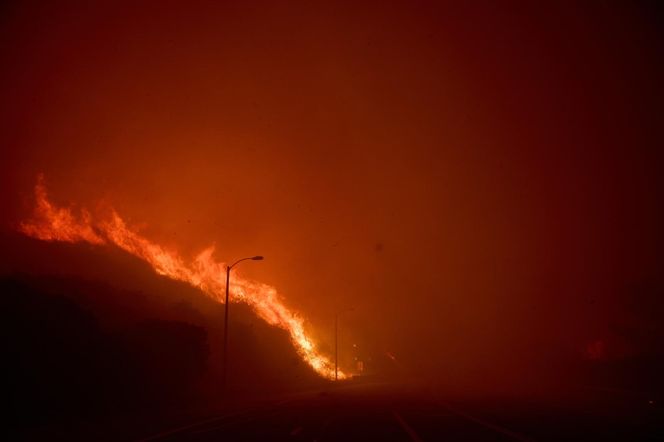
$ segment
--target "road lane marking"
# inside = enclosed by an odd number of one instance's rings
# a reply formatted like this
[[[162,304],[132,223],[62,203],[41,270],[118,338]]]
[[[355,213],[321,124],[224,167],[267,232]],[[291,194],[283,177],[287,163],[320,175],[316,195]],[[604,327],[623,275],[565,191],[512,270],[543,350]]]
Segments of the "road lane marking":
[[[269,418],[278,414],[280,410],[274,409],[258,409],[256,410],[250,410],[244,413],[240,413],[229,417],[238,418],[233,420],[224,420],[214,426],[187,433],[193,435],[198,435],[215,432],[227,428],[232,425],[245,425],[259,419]],[[252,411],[256,411],[257,412],[252,414]]]
[[[497,425],[461,411],[455,409],[446,403],[441,404],[451,412],[459,416],[471,421],[484,427],[504,435],[514,440],[522,442],[533,442],[533,440],[523,435],[503,427]]]
[[[328,428],[329,426],[336,418],[335,416],[331,416],[327,418],[323,424],[322,428],[320,429],[324,430]]]
[[[422,442],[422,441],[417,434],[413,428],[403,419],[397,411],[392,410],[392,414],[395,419],[399,424],[403,430],[407,433],[412,442]]]
[[[191,424],[167,430],[139,440],[138,442],[144,442],[162,439],[187,430],[204,425],[230,417],[233,417],[251,412],[255,408],[249,408],[247,409],[239,410],[235,412],[228,413],[223,415],[217,416],[204,420],[195,422]]]
[[[337,417],[331,416],[326,419],[321,427],[320,426],[319,433],[319,438],[323,438],[327,432],[327,428],[329,427],[332,422]],[[314,439],[315,442],[318,439]]]

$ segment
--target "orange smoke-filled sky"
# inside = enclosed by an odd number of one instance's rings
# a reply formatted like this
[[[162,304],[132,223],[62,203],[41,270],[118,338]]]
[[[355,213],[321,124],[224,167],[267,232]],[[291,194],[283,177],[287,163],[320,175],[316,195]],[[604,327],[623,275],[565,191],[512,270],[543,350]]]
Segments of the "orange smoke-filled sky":
[[[356,310],[344,316],[345,337],[392,353],[413,365],[458,373],[491,360],[513,369],[515,359],[536,360],[542,351],[578,352],[598,340],[612,342],[614,324],[632,326],[639,316],[627,308],[635,298],[634,287],[662,287],[661,145],[661,43],[655,11],[645,4],[629,6],[506,3],[440,4],[436,2],[165,2],[143,3],[9,2],[2,11],[1,84],[2,199],[7,227],[27,216],[37,175],[43,171],[53,201],[93,207],[101,202],[112,205],[130,224],[142,226],[145,236],[191,256],[214,242],[221,262],[261,253],[266,261],[242,264],[242,274],[277,287],[291,306],[304,314],[318,337],[330,346],[334,311],[351,306]]]

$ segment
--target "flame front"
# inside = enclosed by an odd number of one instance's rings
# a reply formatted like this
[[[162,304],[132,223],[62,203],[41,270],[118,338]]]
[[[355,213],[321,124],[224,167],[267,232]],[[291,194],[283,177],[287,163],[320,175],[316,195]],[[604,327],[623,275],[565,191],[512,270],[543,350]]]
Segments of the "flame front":
[[[49,201],[43,180],[41,176],[35,188],[36,205],[31,219],[20,224],[19,230],[28,236],[47,241],[86,242],[98,245],[112,244],[148,262],[157,273],[173,279],[186,282],[200,289],[214,300],[224,303],[226,264],[214,260],[212,256],[215,247],[210,247],[201,252],[191,263],[187,263],[180,255],[142,237],[137,231],[130,229],[120,216],[113,210],[109,219],[98,221],[94,220],[88,211],[82,210],[80,216],[75,216],[71,209],[56,207]],[[303,319],[285,306],[274,287],[234,275],[229,295],[232,302],[243,302],[251,306],[258,316],[270,324],[287,330],[298,353],[319,375],[334,380],[335,374],[334,364],[319,352],[304,330]],[[343,380],[347,375],[339,370],[338,377]]]

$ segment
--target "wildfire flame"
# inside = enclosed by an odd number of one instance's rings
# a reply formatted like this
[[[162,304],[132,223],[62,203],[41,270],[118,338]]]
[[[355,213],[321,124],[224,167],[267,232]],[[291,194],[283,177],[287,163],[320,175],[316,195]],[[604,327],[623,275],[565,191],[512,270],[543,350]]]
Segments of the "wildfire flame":
[[[40,176],[35,187],[36,202],[32,218],[20,224],[18,229],[24,234],[44,241],[86,242],[97,245],[114,245],[148,262],[157,273],[173,279],[186,282],[199,289],[218,302],[224,303],[226,263],[215,261],[212,256],[214,249],[213,245],[203,251],[189,264],[176,252],[169,250],[143,237],[135,230],[128,227],[122,218],[113,210],[109,219],[95,220],[87,210],[81,210],[80,216],[76,216],[71,209],[54,206],[49,200],[43,178]],[[229,292],[229,297],[232,302],[243,302],[251,306],[258,316],[270,324],[284,329],[289,332],[293,344],[299,355],[320,375],[329,379],[334,379],[335,375],[334,365],[329,358],[321,354],[304,330],[303,319],[285,306],[275,288],[262,283],[243,278],[235,274]],[[338,377],[343,380],[347,375],[339,370]]]

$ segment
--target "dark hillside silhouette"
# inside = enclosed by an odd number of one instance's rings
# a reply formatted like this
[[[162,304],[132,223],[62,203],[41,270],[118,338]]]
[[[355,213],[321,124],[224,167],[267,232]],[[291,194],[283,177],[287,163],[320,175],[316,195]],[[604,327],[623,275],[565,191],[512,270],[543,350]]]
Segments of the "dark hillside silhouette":
[[[46,420],[63,415],[86,415],[145,405],[155,404],[159,401],[181,399],[191,394],[204,373],[208,356],[207,332],[204,328],[178,321],[146,320],[119,332],[101,330],[92,312],[83,309],[72,300],[62,296],[43,293],[17,279],[5,279],[0,282],[0,291],[3,299],[2,320],[5,329],[3,359],[7,374],[4,379],[13,421],[19,423],[24,419],[34,422],[35,418]]]
[[[0,297],[2,304],[4,359],[10,375],[5,378],[14,423],[20,424],[22,419],[48,421],[61,416],[91,416],[128,413],[134,407],[146,409],[174,406],[186,399],[190,404],[219,401],[220,352],[223,321],[223,306],[192,287],[157,275],[144,263],[116,249],[73,244],[46,243],[12,235],[0,237],[3,247],[0,256]],[[318,385],[323,381],[296,355],[285,331],[268,325],[256,317],[247,306],[234,304],[230,324],[230,348],[231,360],[227,398],[239,393],[260,395]]]

